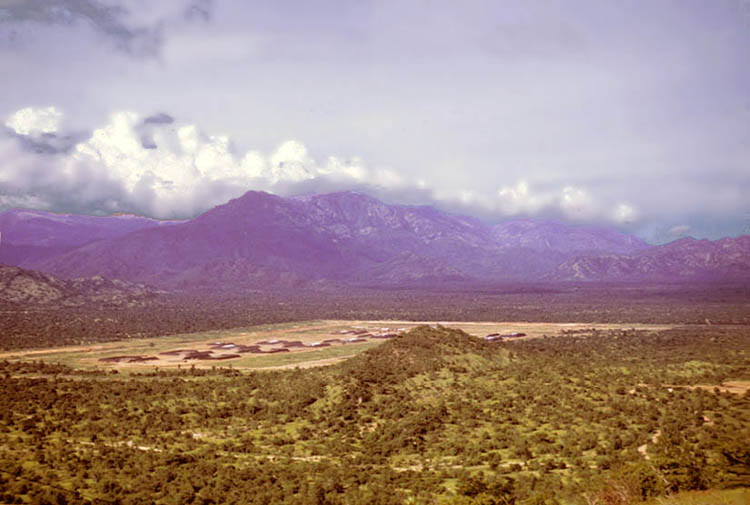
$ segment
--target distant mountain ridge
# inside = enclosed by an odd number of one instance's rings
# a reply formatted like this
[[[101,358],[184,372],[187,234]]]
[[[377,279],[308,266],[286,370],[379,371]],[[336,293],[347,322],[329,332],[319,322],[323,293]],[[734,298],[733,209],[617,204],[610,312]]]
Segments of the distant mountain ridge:
[[[650,280],[661,281],[706,280],[711,281],[750,280],[750,235],[733,238],[725,238],[714,241],[685,238],[660,246],[652,247],[630,255],[620,255],[612,254],[575,257],[564,262],[547,278],[559,281],[639,281]]]
[[[30,260],[38,260],[57,255],[94,241],[116,237],[141,229],[171,225],[181,221],[164,221],[138,216],[126,214],[107,216],[89,216],[23,209],[11,209],[0,213],[0,231],[2,235],[2,244],[0,244],[0,263],[19,265]]]
[[[492,226],[472,217],[450,215],[428,206],[389,205],[362,193],[346,192],[285,198],[262,192],[253,191],[210,210],[190,221],[164,223],[145,220],[136,224],[137,229],[126,231],[117,217],[107,223],[108,231],[97,231],[96,239],[44,257],[30,257],[19,264],[67,278],[98,275],[173,289],[229,289],[291,287],[320,283],[392,286],[437,286],[447,282],[470,284],[501,282],[575,281],[628,281],[655,278],[654,272],[661,271],[666,279],[714,278],[733,274],[743,276],[750,252],[749,238],[689,242],[650,246],[640,239],[605,227],[571,226],[550,221],[514,220]],[[25,243],[30,247],[39,243],[39,235],[29,234]],[[702,261],[707,249],[712,260]]]

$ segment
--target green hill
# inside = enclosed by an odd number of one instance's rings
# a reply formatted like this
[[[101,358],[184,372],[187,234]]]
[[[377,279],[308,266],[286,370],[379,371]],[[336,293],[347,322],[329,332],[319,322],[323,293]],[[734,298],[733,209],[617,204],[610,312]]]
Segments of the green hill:
[[[185,503],[396,504],[403,503],[520,504],[624,504],[674,491],[750,486],[750,394],[733,394],[717,386],[730,380],[740,385],[750,381],[750,334],[742,328],[718,327],[688,328],[659,332],[615,331],[491,344],[451,328],[420,327],[337,365],[323,368],[244,373],[229,368],[161,370],[126,377],[102,371],[81,371],[37,362],[0,362],[0,501],[30,503]]]

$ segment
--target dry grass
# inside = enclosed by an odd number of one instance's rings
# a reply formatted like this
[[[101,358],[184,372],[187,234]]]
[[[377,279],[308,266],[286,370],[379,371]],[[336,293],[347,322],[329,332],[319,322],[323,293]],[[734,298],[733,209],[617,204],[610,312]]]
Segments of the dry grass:
[[[592,330],[625,329],[656,330],[669,328],[663,325],[501,322],[410,321],[398,320],[371,320],[367,321],[323,320],[297,323],[288,323],[151,338],[81,346],[72,346],[35,350],[0,353],[0,359],[41,360],[60,363],[79,368],[95,368],[137,371],[155,368],[173,368],[193,365],[197,367],[228,366],[245,369],[325,366],[348,358],[381,342],[375,339],[362,343],[335,344],[324,349],[306,347],[290,348],[290,352],[275,354],[259,354],[243,353],[237,358],[217,360],[185,360],[183,355],[165,355],[160,353],[179,350],[205,351],[217,342],[241,345],[256,345],[260,341],[275,339],[291,341],[298,340],[305,344],[336,338],[345,339],[355,335],[339,333],[345,330],[360,329],[371,332],[407,330],[425,324],[447,326],[460,329],[479,338],[491,333],[509,334],[513,332],[526,333],[525,339],[546,336],[563,336],[570,333]],[[140,355],[158,358],[144,362],[107,363],[99,360],[123,355]],[[213,350],[213,356],[235,354],[235,350]],[[267,351],[280,346],[263,344],[260,349]]]
[[[720,384],[711,385],[709,384],[703,384],[684,386],[686,385],[668,385],[664,386],[676,389],[680,388],[687,389],[700,389],[712,391],[716,389],[724,393],[731,393],[741,395],[745,394],[746,392],[750,390],[750,381],[743,381],[737,380],[735,381],[726,381]]]
[[[698,491],[686,492],[667,497],[660,497],[648,501],[644,505],[746,505],[750,504],[750,489],[744,488],[739,489]]]

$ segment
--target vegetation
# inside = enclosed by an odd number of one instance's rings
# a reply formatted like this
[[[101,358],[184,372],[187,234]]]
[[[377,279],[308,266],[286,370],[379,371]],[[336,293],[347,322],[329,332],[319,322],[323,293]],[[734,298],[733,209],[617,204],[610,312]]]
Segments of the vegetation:
[[[211,294],[165,294],[136,306],[91,306],[56,308],[0,303],[0,351],[67,345],[78,345],[251,326],[261,324],[318,319],[361,320],[389,319],[423,321],[507,321],[698,324],[750,324],[750,291],[747,284],[731,285],[656,284],[652,285],[604,285],[585,283],[577,284],[516,285],[490,286],[483,290],[447,289],[444,285],[434,289],[404,289],[397,291],[359,288],[308,290],[302,289],[226,296]]]
[[[750,334],[745,327],[704,326],[656,332],[612,331],[491,344],[453,329],[422,327],[331,367],[301,370],[242,372],[231,368],[160,370],[126,376],[101,370],[78,370],[42,362],[0,361],[0,501],[11,503],[129,503],[452,504],[626,504],[679,491],[750,486],[750,393],[734,394],[717,387],[726,381],[750,381]]]

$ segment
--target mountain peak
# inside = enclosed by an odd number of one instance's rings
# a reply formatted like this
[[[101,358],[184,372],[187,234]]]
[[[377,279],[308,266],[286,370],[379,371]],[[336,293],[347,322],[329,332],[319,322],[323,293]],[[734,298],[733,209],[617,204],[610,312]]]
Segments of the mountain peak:
[[[304,202],[352,202],[382,204],[382,202],[371,196],[361,192],[350,190],[320,194],[300,195],[291,197],[291,199]]]
[[[446,282],[495,282],[581,279],[588,280],[647,279],[675,275],[681,278],[744,275],[750,254],[748,241],[733,239],[720,244],[687,239],[663,246],[650,246],[637,238],[606,227],[572,226],[553,221],[516,220],[491,226],[473,218],[451,215],[429,206],[389,205],[361,192],[349,191],[286,198],[262,191],[248,191],[244,195],[177,226],[158,226],[148,223],[127,229],[122,226],[132,220],[109,217],[104,232],[89,222],[80,225],[78,242],[63,242],[73,237],[69,225],[60,221],[31,219],[6,228],[0,220],[3,236],[15,250],[3,244],[3,251],[25,259],[17,265],[45,270],[67,278],[98,275],[170,287],[207,286],[219,289],[272,288],[292,279],[294,284],[325,280],[363,285],[393,286],[414,284],[444,286]],[[46,247],[45,255],[29,261],[33,247]],[[27,238],[23,251],[11,238],[15,236]]]

